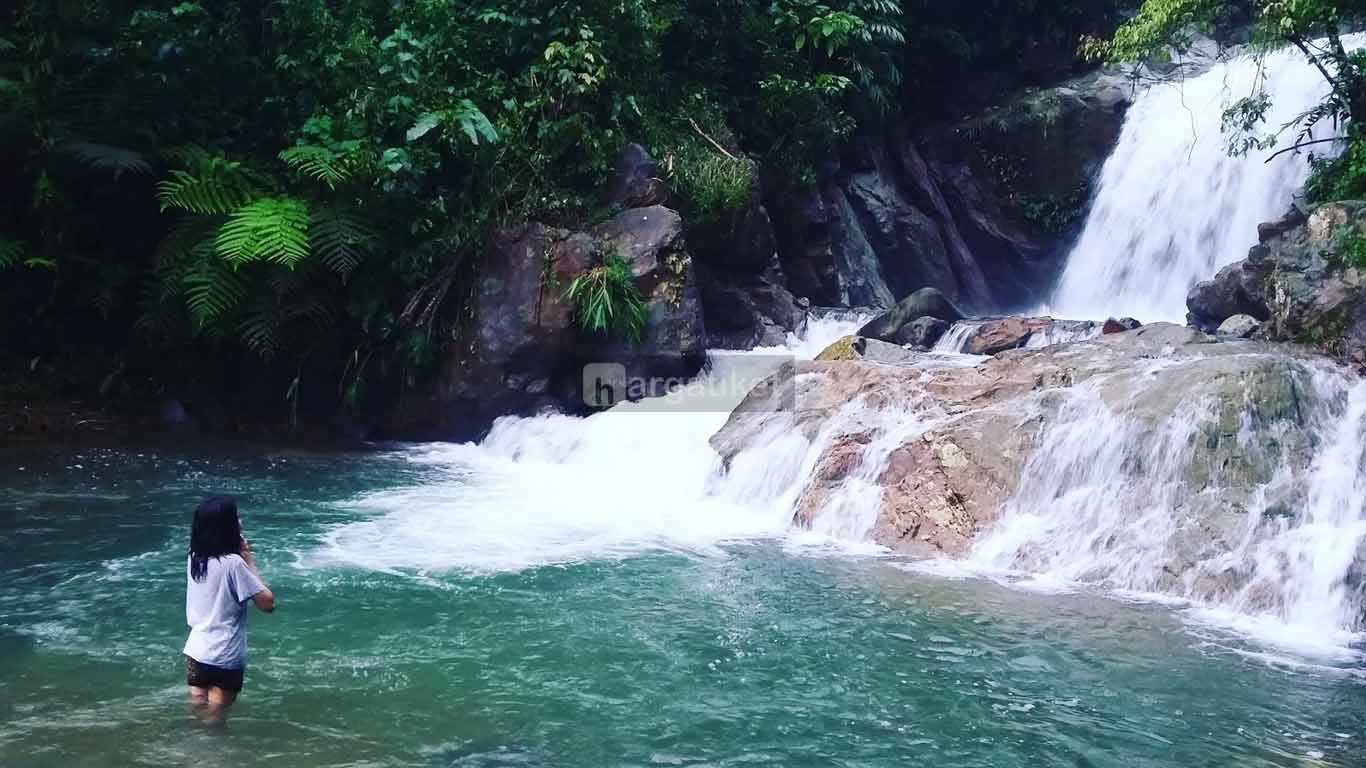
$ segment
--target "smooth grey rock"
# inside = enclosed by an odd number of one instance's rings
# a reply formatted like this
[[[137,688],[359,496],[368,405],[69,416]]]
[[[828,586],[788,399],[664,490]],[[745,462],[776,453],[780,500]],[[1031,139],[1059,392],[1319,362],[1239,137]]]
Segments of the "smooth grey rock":
[[[895,342],[897,333],[903,326],[920,317],[934,317],[950,324],[962,319],[963,315],[954,304],[937,289],[931,287],[918,290],[903,299],[890,309],[867,323],[857,331],[857,336]]]
[[[930,350],[950,327],[950,323],[935,317],[923,316],[904,325],[895,333],[894,342],[921,350]]]
[[[1219,335],[1241,338],[1249,338],[1260,329],[1262,323],[1250,315],[1240,314],[1229,317],[1220,324],[1217,330]]]

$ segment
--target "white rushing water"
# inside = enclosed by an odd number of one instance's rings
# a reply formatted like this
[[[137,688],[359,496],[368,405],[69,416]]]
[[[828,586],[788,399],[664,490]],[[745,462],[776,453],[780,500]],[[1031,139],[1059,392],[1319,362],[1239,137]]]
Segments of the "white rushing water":
[[[1309,410],[1313,457],[1307,472],[1295,472],[1266,452],[1246,411],[1237,441],[1251,459],[1274,468],[1269,479],[1251,489],[1244,505],[1228,508],[1229,497],[1191,491],[1189,477],[1198,446],[1215,417],[1213,401],[1190,402],[1157,426],[1106,405],[1094,386],[1073,387],[1026,462],[1016,494],[1003,509],[999,524],[976,542],[966,566],[982,572],[1021,572],[1057,583],[1096,583],[1129,593],[1188,599],[1225,624],[1239,625],[1273,641],[1305,648],[1341,648],[1357,639],[1363,610],[1358,559],[1366,542],[1366,382],[1325,363],[1309,372],[1303,407]],[[1234,471],[1222,466],[1208,469],[1215,474]],[[1237,484],[1230,475],[1221,484]]]
[[[1221,63],[1201,75],[1182,82],[1158,85],[1140,93],[1128,113],[1116,148],[1103,166],[1090,212],[1047,310],[1062,316],[1084,318],[1133,316],[1145,322],[1164,320],[1184,323],[1186,294],[1196,282],[1211,278],[1220,267],[1242,258],[1257,240],[1257,224],[1283,216],[1309,173],[1305,154],[1285,153],[1265,163],[1274,150],[1253,150],[1244,157],[1229,157],[1221,128],[1222,114],[1232,101],[1252,94],[1261,77],[1273,100],[1265,126],[1276,129],[1322,101],[1329,89],[1321,74],[1292,48],[1267,55],[1263,70],[1250,58]],[[1283,134],[1279,149],[1294,144],[1295,129]],[[1324,137],[1332,130],[1326,122],[1315,130]]]
[[[810,447],[801,435],[777,435],[764,446],[772,453],[721,476],[720,460],[708,441],[754,384],[785,361],[812,358],[832,342],[855,331],[868,318],[852,314],[811,319],[805,334],[790,337],[786,347],[710,354],[710,370],[693,385],[671,397],[624,404],[586,418],[555,414],[500,418],[480,444],[433,444],[409,450],[410,459],[431,467],[434,476],[422,485],[370,493],[349,505],[375,516],[333,531],[319,554],[322,560],[347,562],[375,569],[445,570],[454,568],[499,571],[598,557],[622,556],[647,549],[704,550],[722,541],[783,535],[789,526],[791,489],[808,469],[802,462]]]

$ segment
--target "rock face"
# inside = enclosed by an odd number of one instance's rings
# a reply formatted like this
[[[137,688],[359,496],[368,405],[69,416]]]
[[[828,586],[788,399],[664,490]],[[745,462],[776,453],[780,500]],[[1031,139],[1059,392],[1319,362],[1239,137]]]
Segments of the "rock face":
[[[803,328],[809,302],[799,302],[787,286],[789,282],[777,257],[776,233],[764,202],[761,183],[756,172],[751,181],[751,199],[745,207],[721,216],[719,220],[691,224],[688,233],[690,250],[694,255],[704,314],[707,319],[708,346],[729,349],[741,349],[782,344],[788,333]]]
[[[625,210],[591,232],[574,232],[533,223],[496,232],[474,298],[475,315],[468,342],[446,365],[437,388],[427,398],[414,398],[395,412],[386,432],[418,439],[472,439],[478,437],[496,416],[552,408],[573,412],[583,412],[582,367],[591,362],[621,363],[632,377],[687,377],[696,373],[704,362],[706,337],[698,288],[678,213],[661,206]],[[579,327],[564,292],[575,277],[600,264],[609,253],[621,257],[630,266],[637,290],[647,300],[648,318],[644,336],[637,344],[588,332]]]
[[[638,144],[633,143],[627,145],[619,156],[606,190],[606,200],[608,205],[624,209],[664,204],[668,202],[668,191],[658,164],[645,148]]]
[[[1244,315],[1262,323],[1257,332],[1273,340],[1303,342],[1338,357],[1361,370],[1366,370],[1366,302],[1361,301],[1366,284],[1366,274],[1353,263],[1352,248],[1366,233],[1366,202],[1346,201],[1320,205],[1307,216],[1294,209],[1281,220],[1259,226],[1260,243],[1249,250],[1247,258],[1222,268],[1213,279],[1197,284],[1186,298],[1191,324],[1206,330],[1220,328],[1234,316]]]
[[[961,236],[986,275],[999,306],[1009,308],[1037,303],[1052,285],[1063,264],[1067,244],[1082,220],[1089,201],[1091,183],[1116,143],[1132,96],[1132,87],[1122,74],[1104,70],[1065,82],[1053,88],[1031,91],[978,116],[933,132],[926,142],[926,155]]]
[[[857,332],[859,336],[887,341],[895,341],[898,334],[909,323],[923,317],[934,318],[951,324],[963,318],[963,314],[937,288],[921,288],[899,302],[893,307],[867,323]]]
[[[1010,350],[973,367],[933,366],[914,354],[902,364],[872,363],[857,353],[858,339],[836,344],[815,362],[791,364],[753,391],[711,441],[728,466],[750,465],[776,435],[800,435],[808,441],[809,478],[798,478],[793,516],[798,525],[870,538],[897,551],[919,556],[964,556],[1010,506],[1053,505],[1047,483],[1058,476],[1113,489],[1102,493],[1133,494],[1134,516],[1159,493],[1176,527],[1160,550],[1170,572],[1154,565],[1153,588],[1179,586],[1206,596],[1241,587],[1248,577],[1233,565],[1217,565],[1222,549],[1242,540],[1252,504],[1276,505],[1258,493],[1293,498],[1303,487],[1272,483],[1279,470],[1301,477],[1311,460],[1315,399],[1309,365],[1263,343],[1238,340],[1219,343],[1197,330],[1158,323],[1139,329],[1049,348]],[[1048,556],[1047,539],[1036,549],[1020,549],[1020,566]],[[1090,441],[1094,449],[1076,451],[1076,440]]]
[[[897,129],[881,140],[861,140],[820,169],[821,182],[815,192],[785,193],[770,201],[782,265],[794,293],[822,305],[885,308],[917,289],[931,286],[968,311],[983,315],[1039,301],[1057,275],[1072,226],[1088,204],[1090,182],[1118,138],[1130,94],[1122,77],[1100,72],[1050,89],[1030,92],[980,116],[914,136]]]

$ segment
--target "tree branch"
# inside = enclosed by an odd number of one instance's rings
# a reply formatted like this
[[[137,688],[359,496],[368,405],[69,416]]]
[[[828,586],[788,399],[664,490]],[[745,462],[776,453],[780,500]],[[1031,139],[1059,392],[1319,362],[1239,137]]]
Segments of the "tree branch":
[[[1277,156],[1289,152],[1294,151],[1306,146],[1339,141],[1345,141],[1347,137],[1340,137],[1336,136],[1327,138],[1313,140],[1297,143],[1289,147],[1278,150],[1270,155],[1265,159],[1264,163],[1268,163]]]
[[[739,159],[702,130],[693,118],[688,118],[688,120],[694,130],[715,148],[729,159],[738,161]]]
[[[1329,72],[1320,59],[1308,46],[1302,37],[1294,36],[1287,36],[1288,40],[1303,52],[1310,62],[1315,66],[1330,85],[1335,95],[1345,103],[1349,101],[1339,81]]]

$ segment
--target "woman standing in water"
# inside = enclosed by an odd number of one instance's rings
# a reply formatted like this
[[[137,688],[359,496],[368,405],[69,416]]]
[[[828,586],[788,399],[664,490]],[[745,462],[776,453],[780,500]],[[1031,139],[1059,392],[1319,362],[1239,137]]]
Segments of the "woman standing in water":
[[[246,603],[252,600],[260,610],[269,613],[275,609],[274,595],[259,576],[249,544],[242,534],[236,501],[232,497],[214,496],[203,501],[195,510],[187,566],[186,615],[189,634],[183,650],[191,704],[211,722],[221,722],[242,689],[247,658]]]

